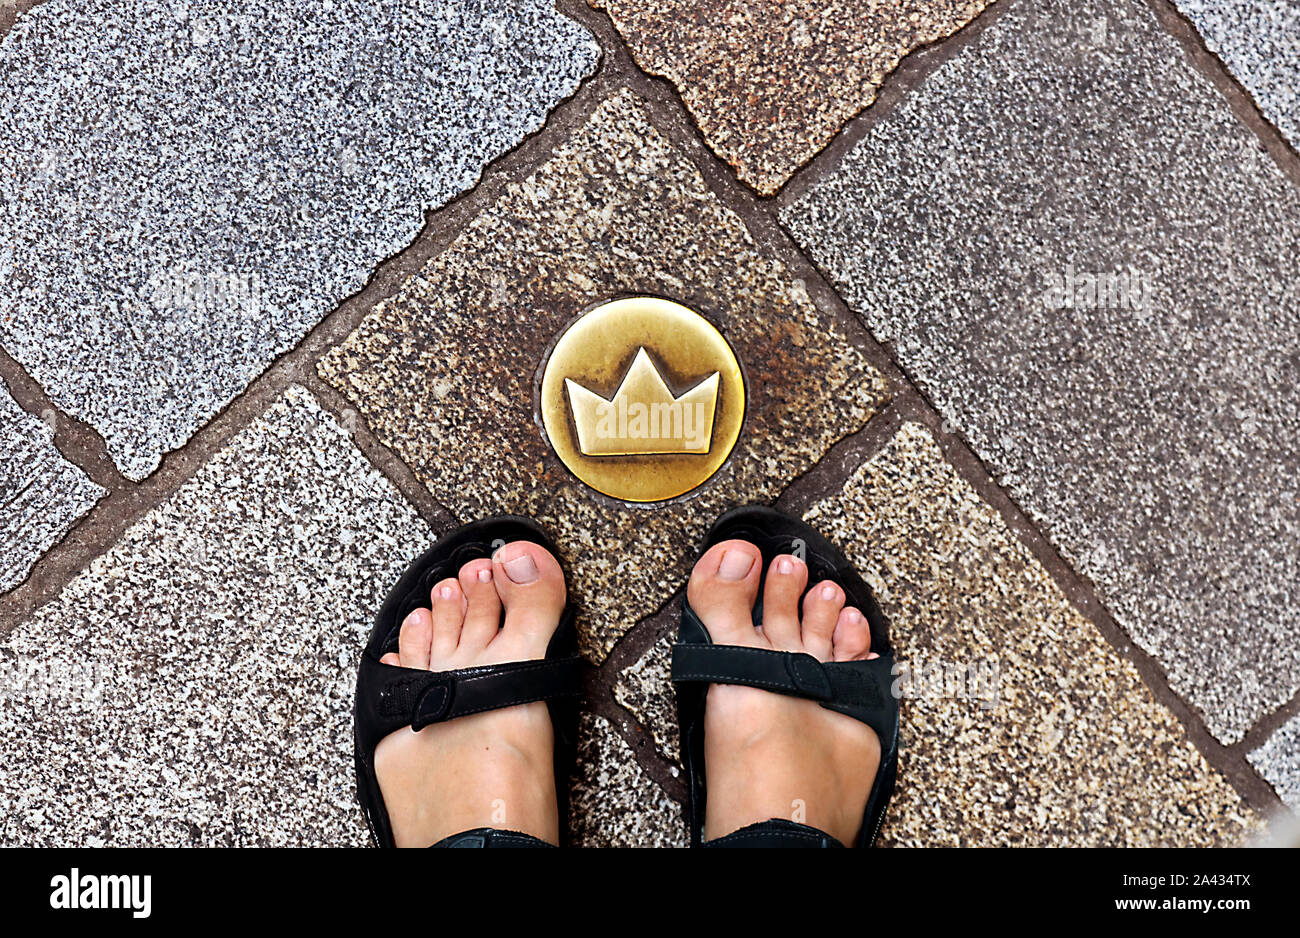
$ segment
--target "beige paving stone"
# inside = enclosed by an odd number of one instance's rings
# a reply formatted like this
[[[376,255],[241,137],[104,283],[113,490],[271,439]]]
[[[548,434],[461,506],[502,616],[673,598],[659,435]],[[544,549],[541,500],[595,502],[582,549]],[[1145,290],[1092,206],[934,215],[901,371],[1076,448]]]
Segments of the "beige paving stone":
[[[839,439],[860,429],[885,397],[885,382],[782,264],[760,251],[739,218],[716,199],[691,163],[651,126],[632,92],[613,94],[530,178],[512,186],[392,298],[380,304],[318,368],[322,377],[351,399],[380,438],[404,460],[437,499],[462,520],[502,511],[527,512],[553,530],[570,569],[585,654],[599,663],[629,625],[660,608],[685,581],[696,543],[721,509],[742,502],[771,500]],[[746,427],[728,462],[706,486],[678,501],[638,506],[612,501],[581,485],[554,457],[540,429],[534,388],[547,347],[573,318],[593,304],[626,293],[650,293],[678,300],[710,318],[722,331],[743,363],[748,387]]]
[[[952,34],[984,10],[992,0],[787,0],[781,3],[756,3],[744,0],[588,0],[591,5],[607,11],[643,69],[673,81],[713,150],[735,167],[741,179],[765,196],[776,192],[798,167],[821,150],[851,117],[872,103],[886,76],[914,49]]]
[[[997,667],[996,704],[990,708],[971,698],[911,696],[903,700],[904,749],[898,791],[882,836],[892,845],[1202,845],[1239,843],[1260,823],[1237,794],[1189,743],[1176,719],[1151,696],[1132,664],[1118,654],[1075,609],[1000,518],[946,463],[939,448],[921,427],[906,424],[883,451],[861,466],[839,493],[809,509],[805,517],[843,545],[878,594],[890,619],[900,658],[916,667],[993,665]]]
[[[665,794],[639,767],[628,744],[622,740],[604,718],[585,713],[582,718],[578,765],[571,789],[570,839],[573,845],[584,847],[687,847],[689,841],[681,806]]]

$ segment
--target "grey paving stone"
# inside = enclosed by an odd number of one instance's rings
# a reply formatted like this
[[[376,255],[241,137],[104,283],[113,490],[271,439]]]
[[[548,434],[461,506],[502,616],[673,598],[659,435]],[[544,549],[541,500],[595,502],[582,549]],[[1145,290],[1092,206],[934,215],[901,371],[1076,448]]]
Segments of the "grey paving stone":
[[[119,542],[0,643],[0,671],[6,698],[0,712],[0,843],[39,845],[352,845],[366,842],[365,826],[353,795],[351,710],[355,667],[376,603],[406,562],[431,542],[427,527],[307,392],[295,387],[166,501],[128,529]]]
[[[640,768],[631,749],[603,717],[583,713],[577,770],[571,786],[570,843],[584,847],[686,847],[689,841],[681,805],[667,796]]]
[[[1172,687],[1202,712],[1212,733],[1229,743],[1300,688],[1300,645],[1295,641],[1300,603],[1300,354],[1300,287],[1294,267],[1300,252],[1300,196],[1143,5],[1086,0],[1017,4],[870,131],[837,170],[784,212],[784,220],[850,302],[1071,561],[1094,582],[1118,621],[1166,667]],[[1089,296],[1086,275],[1100,275],[1140,290]],[[1074,303],[1062,304],[1067,276]]]
[[[598,48],[582,27],[555,12],[552,0],[315,0],[290,7],[267,0],[195,0],[179,5],[157,0],[48,0],[21,18],[0,45],[0,159],[6,178],[0,194],[0,342],[41,383],[58,405],[97,428],[124,474],[141,479],[345,297],[362,287],[376,264],[407,246],[423,225],[423,214],[476,183],[483,165],[540,127],[549,108],[572,91],[598,60]]]
[[[1291,719],[1271,735],[1265,744],[1247,755],[1248,760],[1273,788],[1286,804],[1300,812],[1300,715]]]
[[[1233,74],[1252,95],[1263,112],[1294,145],[1300,148],[1300,6],[1292,0],[1173,0],[1203,36],[1207,46],[1221,58]]]
[[[39,557],[62,537],[76,520],[102,498],[106,491],[91,481],[80,469],[65,460],[53,444],[54,430],[36,417],[22,410],[0,383],[0,593],[9,590],[24,580]]]

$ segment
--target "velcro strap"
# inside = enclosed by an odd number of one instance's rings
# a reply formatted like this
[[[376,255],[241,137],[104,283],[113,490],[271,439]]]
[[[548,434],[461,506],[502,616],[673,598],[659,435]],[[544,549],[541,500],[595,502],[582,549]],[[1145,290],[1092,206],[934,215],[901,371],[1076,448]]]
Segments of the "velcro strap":
[[[808,654],[736,646],[695,643],[673,644],[671,674],[673,682],[695,682],[737,684],[756,687],[819,701],[828,701],[834,698],[834,688],[824,665]]]
[[[703,643],[676,643],[672,649],[672,681],[677,682],[740,684],[819,701],[822,706],[851,716],[871,726],[887,744],[897,733],[898,705],[892,685],[894,655],[888,654],[874,659],[843,662],[820,662],[808,654]]]
[[[412,729],[419,730],[429,725],[481,712],[533,702],[581,695],[582,658],[574,655],[561,658],[517,662],[442,672],[430,672],[415,679],[407,678],[392,681],[381,690],[380,712],[408,715]]]

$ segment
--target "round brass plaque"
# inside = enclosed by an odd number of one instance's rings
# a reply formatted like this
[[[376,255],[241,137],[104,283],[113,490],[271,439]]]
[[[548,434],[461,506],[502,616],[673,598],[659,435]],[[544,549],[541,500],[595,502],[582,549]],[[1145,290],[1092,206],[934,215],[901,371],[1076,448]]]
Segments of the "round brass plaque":
[[[676,497],[701,485],[722,465],[738,439],[744,418],[745,390],[739,363],[724,337],[705,319],[685,306],[656,297],[636,297],[605,302],[573,322],[555,344],[544,370],[541,388],[541,414],[545,430],[557,455],[578,478],[599,492],[628,502],[653,502]]]

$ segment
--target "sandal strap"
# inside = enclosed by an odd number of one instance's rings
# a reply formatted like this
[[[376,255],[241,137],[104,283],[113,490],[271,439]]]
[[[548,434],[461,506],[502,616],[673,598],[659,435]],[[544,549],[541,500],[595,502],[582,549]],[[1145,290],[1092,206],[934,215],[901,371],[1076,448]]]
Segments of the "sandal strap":
[[[580,696],[582,691],[582,658],[576,654],[562,657],[516,662],[439,672],[430,672],[394,667],[370,661],[369,674],[378,685],[376,707],[379,716],[386,724],[407,725],[417,731],[429,725],[481,712],[533,702]]]
[[[821,662],[809,654],[739,646],[699,643],[677,643],[672,646],[671,678],[674,683],[716,683],[744,685],[817,701],[824,707],[852,716],[875,729],[883,741],[894,733],[898,703],[892,692],[893,654],[868,660],[845,662]]]

